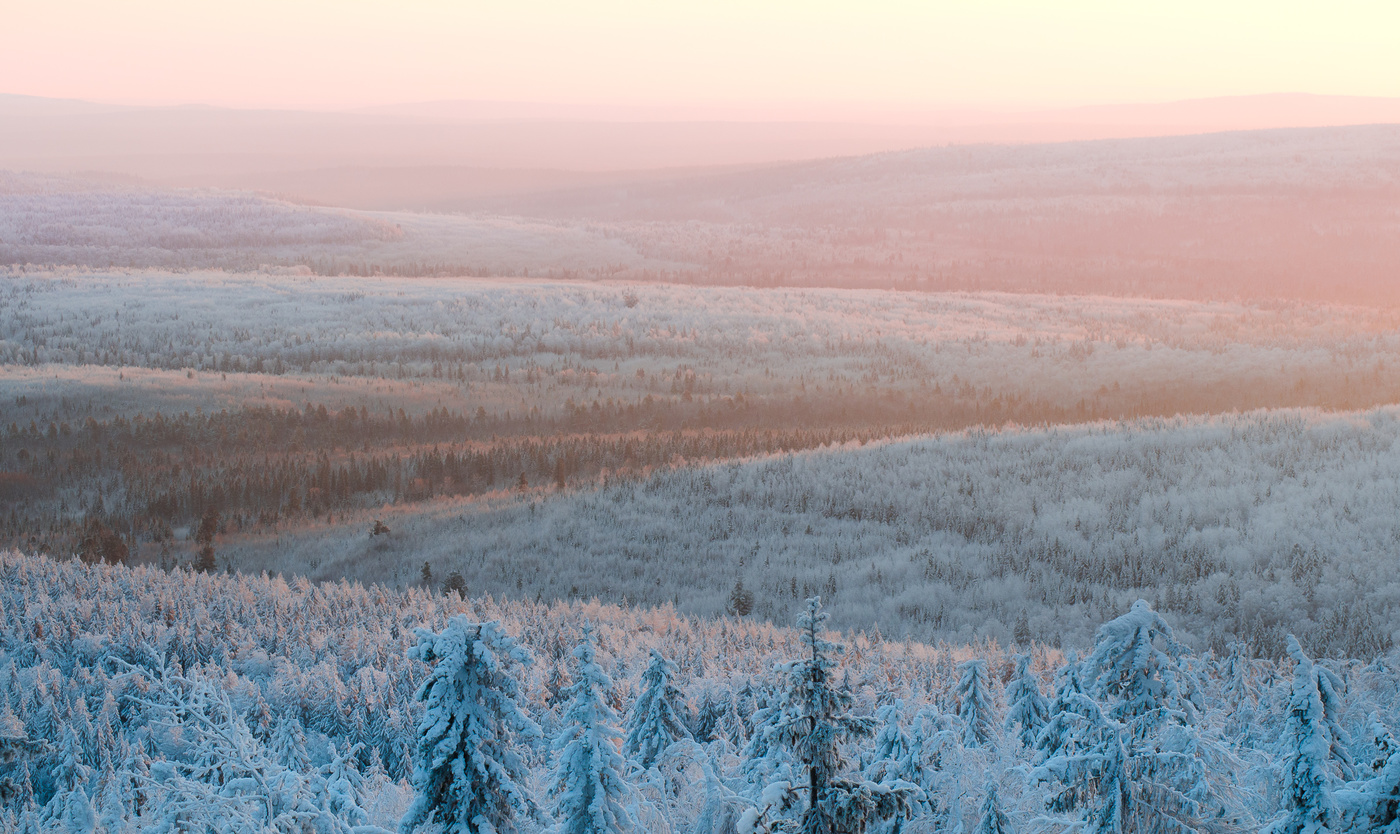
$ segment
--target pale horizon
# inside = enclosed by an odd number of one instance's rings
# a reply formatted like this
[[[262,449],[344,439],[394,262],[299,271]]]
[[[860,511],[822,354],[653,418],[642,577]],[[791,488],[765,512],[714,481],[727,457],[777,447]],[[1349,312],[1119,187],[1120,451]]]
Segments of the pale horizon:
[[[1265,112],[1282,126],[1292,126],[1289,116],[1296,116],[1297,126],[1320,126],[1318,111],[1400,113],[1400,96],[1334,95],[1289,91],[1153,100],[1127,100],[1055,107],[1022,105],[887,107],[858,103],[775,102],[764,104],[624,104],[615,102],[465,98],[418,99],[379,102],[358,106],[330,107],[221,104],[197,100],[152,101],[36,95],[0,89],[0,97],[138,110],[223,110],[232,111],[407,116],[444,120],[503,121],[662,121],[805,122],[853,123],[875,125],[927,125],[968,126],[1028,123],[1052,120],[1086,123],[1135,121],[1176,108],[1230,108],[1240,104]]]
[[[712,3],[694,8],[611,2],[580,8],[554,1],[512,5],[261,2],[213,8],[150,0],[117,6],[77,0],[11,10],[0,42],[0,72],[7,93],[119,104],[339,111],[439,101],[544,102],[560,106],[717,112],[790,112],[840,118],[968,110],[1007,113],[1285,93],[1400,98],[1400,80],[1391,32],[1400,30],[1400,12],[1388,4],[1368,3],[1325,9],[1284,8],[1277,4],[1178,4],[1168,11],[1083,1],[1055,6],[1026,2],[865,5]]]

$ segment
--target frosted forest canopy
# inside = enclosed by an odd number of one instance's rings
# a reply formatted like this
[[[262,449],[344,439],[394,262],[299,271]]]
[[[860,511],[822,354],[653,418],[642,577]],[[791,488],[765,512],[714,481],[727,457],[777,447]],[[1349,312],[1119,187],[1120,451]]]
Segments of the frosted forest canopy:
[[[654,172],[637,181],[470,195],[449,214],[385,204],[355,211],[224,189],[173,189],[125,175],[2,172],[0,185],[0,538],[23,551],[102,561],[296,574],[535,599],[602,599],[790,623],[808,596],[823,594],[833,625],[917,638],[1085,645],[1096,626],[1140,597],[1173,616],[1185,644],[1219,651],[1238,640],[1259,656],[1280,657],[1292,632],[1313,655],[1371,657],[1389,650],[1400,624],[1386,563],[1396,544],[1393,404],[1400,400],[1400,342],[1384,276],[1397,242],[1395,128],[1385,125],[1047,145],[949,147],[731,171]]]
[[[1400,678],[1391,662],[1315,661],[1293,642],[1282,660],[1251,660],[1237,644],[1224,655],[1194,653],[1177,642],[1171,623],[1140,601],[1099,626],[1085,654],[1067,657],[1049,647],[933,644],[829,633],[814,599],[792,629],[746,619],[685,617],[670,609],[504,600],[428,590],[80,563],[0,551],[0,797],[0,827],[24,831],[328,831],[344,834],[431,830],[469,813],[503,831],[780,832],[833,815],[844,832],[991,830],[1040,832],[1181,830],[1203,832],[1290,831],[1310,821],[1334,831],[1383,831],[1393,820],[1400,761],[1394,736]],[[608,796],[602,821],[588,822],[591,796]]]
[[[531,280],[322,277],[273,274],[68,271],[7,277],[0,314],[6,420],[0,422],[5,535],[26,550],[173,565],[206,558],[213,567],[437,586],[451,578],[460,591],[542,599],[594,597],[722,615],[742,582],[751,616],[789,623],[806,597],[823,594],[835,625],[916,637],[1083,645],[1096,625],[1140,596],[1177,617],[1183,640],[1220,651],[1234,640],[1276,657],[1290,631],[1314,654],[1369,657],[1390,647],[1396,626],[1392,579],[1383,567],[1396,542],[1393,402],[1400,391],[1400,347],[1390,310],[1355,307],[823,289],[714,288]]]

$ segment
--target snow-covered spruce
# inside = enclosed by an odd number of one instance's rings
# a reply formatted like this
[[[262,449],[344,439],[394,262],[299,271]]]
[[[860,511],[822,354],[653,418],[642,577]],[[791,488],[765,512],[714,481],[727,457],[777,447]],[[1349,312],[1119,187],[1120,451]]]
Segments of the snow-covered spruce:
[[[685,710],[683,695],[671,680],[677,667],[653,648],[650,663],[642,676],[643,690],[634,704],[628,722],[625,750],[644,770],[652,767],[662,752],[674,742],[691,736],[682,717]],[[730,699],[725,699],[727,708]]]
[[[441,634],[419,628],[415,633],[418,643],[409,650],[410,656],[435,665],[416,695],[425,707],[418,729],[412,781],[419,796],[402,820],[401,831],[409,834],[426,823],[438,823],[447,834],[492,834],[511,831],[517,818],[543,818],[529,787],[528,771],[515,745],[535,741],[540,735],[537,725],[522,708],[520,686],[509,667],[531,663],[528,653],[506,634],[498,622],[477,623],[460,614],[452,618]]]
[[[1237,823],[1227,813],[1219,785],[1230,782],[1227,751],[1197,732],[1199,687],[1182,662],[1183,649],[1174,641],[1169,625],[1141,599],[1125,614],[1099,628],[1095,648],[1077,670],[1089,684],[1079,693],[1077,672],[1066,672],[1049,722],[1037,741],[1043,757],[1036,778],[1060,783],[1050,806],[1056,811],[1083,810],[1085,822],[1096,832],[1146,830],[1164,826],[1185,830],[1208,830]],[[1206,763],[1214,762],[1227,773],[1211,772]]]
[[[898,699],[879,708],[876,713],[876,720],[882,727],[874,739],[874,743],[865,772],[869,778],[879,781],[889,777],[917,783],[920,778],[919,769],[919,746],[901,724],[901,715],[904,709],[904,702]]]
[[[1016,660],[1015,674],[1007,693],[1008,709],[1004,724],[1005,730],[1015,732],[1020,742],[1028,747],[1033,746],[1039,733],[1049,720],[1050,705],[1040,691],[1039,683],[1030,670],[1030,655],[1019,655]]]
[[[956,688],[959,707],[959,716],[962,720],[964,729],[963,743],[969,747],[980,747],[991,743],[995,721],[993,713],[994,709],[986,663],[984,659],[972,659],[959,666],[961,676]]]
[[[989,784],[981,810],[980,820],[973,834],[1010,834],[1011,829],[1009,819],[1001,806],[996,784]]]
[[[780,701],[783,709],[774,715],[775,741],[791,753],[793,781],[773,781],[762,790],[758,808],[741,821],[740,831],[798,830],[805,834],[861,834],[872,822],[910,816],[922,792],[914,784],[898,781],[876,783],[848,774],[842,742],[870,736],[875,726],[874,718],[851,714],[854,696],[831,680],[836,658],[845,648],[824,638],[826,618],[819,597],[812,597],[798,621],[799,635],[807,655],[782,666],[788,685]],[[795,812],[800,805],[795,796],[805,791],[807,800],[798,819],[781,819],[778,814]]]
[[[585,622],[581,641],[573,653],[576,662],[573,684],[564,691],[567,702],[562,721],[563,725],[552,746],[559,754],[551,782],[552,812],[557,822],[556,834],[607,834],[631,830],[636,822],[628,804],[633,797],[633,791],[627,779],[627,763],[618,750],[618,741],[623,737],[617,726],[618,717],[605,698],[614,685],[597,661],[593,629]]]
[[[786,723],[780,727],[780,739],[805,769],[808,801],[802,820],[803,834],[823,834],[834,829],[833,809],[845,799],[847,783],[841,779],[846,764],[840,745],[840,741],[870,735],[874,728],[874,720],[867,716],[851,715],[853,697],[833,684],[831,673],[836,664],[835,657],[844,651],[844,647],[823,638],[827,616],[822,610],[820,597],[807,600],[807,608],[797,621],[801,641],[808,651],[807,656],[787,663],[784,670],[789,686],[781,699],[787,708]]]
[[[1042,762],[1059,755],[1075,752],[1076,728],[1083,715],[1081,709],[1086,703],[1093,704],[1085,697],[1078,660],[1072,653],[1066,659],[1065,665],[1058,671],[1055,698],[1048,711],[1049,718],[1036,737],[1035,747]]]
[[[1334,830],[1330,827],[1338,821],[1332,793],[1337,777],[1330,753],[1333,746],[1325,717],[1324,698],[1319,686],[1319,669],[1303,651],[1294,637],[1289,634],[1288,647],[1295,664],[1292,687],[1284,729],[1279,741],[1279,751],[1283,757],[1283,785],[1285,804],[1282,814],[1265,829],[1266,834],[1318,834]]]
[[[278,722],[270,742],[271,752],[277,761],[289,769],[296,771],[304,771],[309,767],[310,761],[306,746],[306,736],[301,722],[294,716],[287,716]]]

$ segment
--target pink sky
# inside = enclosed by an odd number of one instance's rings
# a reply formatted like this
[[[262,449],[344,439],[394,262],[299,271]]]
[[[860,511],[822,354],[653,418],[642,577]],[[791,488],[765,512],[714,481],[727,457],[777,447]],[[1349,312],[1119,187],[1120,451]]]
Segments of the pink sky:
[[[1152,4],[1101,0],[946,2],[664,2],[529,0],[491,3],[360,0],[250,0],[216,3],[163,0],[52,0],[9,4],[0,31],[0,92],[142,104],[198,103],[246,107],[346,108],[400,102],[458,99],[681,107],[698,112],[906,120],[932,108],[1020,109],[1285,92],[1400,97],[1400,3],[1231,2],[1192,0]]]

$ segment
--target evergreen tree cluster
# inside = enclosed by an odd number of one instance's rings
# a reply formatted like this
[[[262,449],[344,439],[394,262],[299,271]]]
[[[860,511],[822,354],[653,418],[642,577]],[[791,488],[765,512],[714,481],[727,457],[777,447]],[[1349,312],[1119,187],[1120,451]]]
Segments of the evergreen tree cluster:
[[[1278,661],[1189,653],[1146,601],[1103,625],[1081,660],[1039,645],[1014,656],[995,645],[935,646],[829,632],[819,600],[810,600],[794,631],[742,619],[698,620],[664,609],[624,609],[589,603],[534,604],[339,583],[174,571],[4,553],[0,566],[0,828],[24,832],[223,831],[684,832],[1096,831],[1303,832],[1388,831],[1398,824],[1400,684],[1393,657],[1343,661],[1311,659],[1295,640]]]

